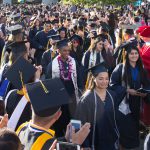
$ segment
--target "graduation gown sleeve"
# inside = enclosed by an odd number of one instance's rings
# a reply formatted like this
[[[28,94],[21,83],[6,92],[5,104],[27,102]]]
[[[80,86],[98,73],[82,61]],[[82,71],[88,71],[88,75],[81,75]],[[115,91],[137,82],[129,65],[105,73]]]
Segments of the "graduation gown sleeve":
[[[81,120],[81,123],[84,124],[87,122],[91,123],[91,129],[90,133],[86,139],[83,144],[83,147],[91,147],[92,143],[92,135],[93,131],[92,128],[93,130],[92,124],[93,126],[93,119],[94,121],[92,114],[94,114],[94,104],[90,102],[92,101],[90,100],[94,100],[94,95],[93,97],[92,93],[88,92],[85,92],[87,93],[83,95],[85,96],[83,96],[78,104],[75,116],[76,119]]]
[[[44,75],[46,72],[47,67],[48,65],[51,61],[51,54],[49,49],[48,51],[44,52],[42,56],[41,63],[43,70]]]
[[[123,99],[126,93],[126,87],[123,87],[122,84],[122,69],[123,65],[121,64],[119,64],[119,66],[118,64],[112,73],[111,77],[110,78],[110,89],[114,91],[115,91],[119,98],[119,99]]]
[[[47,68],[46,73],[46,77],[45,75],[46,79],[48,79],[52,78],[52,62],[50,62]]]

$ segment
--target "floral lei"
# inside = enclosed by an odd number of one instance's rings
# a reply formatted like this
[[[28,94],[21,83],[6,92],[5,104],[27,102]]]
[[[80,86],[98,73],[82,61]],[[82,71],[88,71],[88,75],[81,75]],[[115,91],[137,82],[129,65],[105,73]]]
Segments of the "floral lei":
[[[66,81],[71,80],[71,75],[72,71],[71,73],[72,67],[71,60],[69,56],[67,60],[68,61],[66,61],[68,65],[68,75],[69,76],[65,77],[65,70],[63,62],[60,55],[59,57],[58,55],[58,59],[57,57],[60,71],[60,78]]]

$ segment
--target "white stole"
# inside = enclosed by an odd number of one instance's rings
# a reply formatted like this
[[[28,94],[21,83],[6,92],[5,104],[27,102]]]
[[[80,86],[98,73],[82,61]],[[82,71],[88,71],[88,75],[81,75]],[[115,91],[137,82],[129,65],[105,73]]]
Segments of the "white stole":
[[[70,62],[72,67],[71,73],[71,77],[74,87],[75,91],[76,101],[78,104],[79,100],[78,88],[77,81],[77,76],[76,63],[74,59],[75,58],[73,58],[69,56],[69,59],[72,61]],[[59,56],[57,56],[52,62],[52,78],[60,78],[60,70],[59,66],[58,59]]]

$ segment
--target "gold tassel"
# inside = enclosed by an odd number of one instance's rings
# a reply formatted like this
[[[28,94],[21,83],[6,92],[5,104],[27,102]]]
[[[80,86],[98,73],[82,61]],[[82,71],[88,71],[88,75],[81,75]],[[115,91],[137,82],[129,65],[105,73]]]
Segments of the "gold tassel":
[[[86,82],[85,87],[86,91],[89,87],[90,81],[90,79],[92,75],[91,71],[90,73],[89,71]]]
[[[123,63],[125,63],[125,49],[123,49],[122,56]]]
[[[22,90],[18,91],[17,93],[19,94],[20,92],[20,94],[25,96],[25,97],[28,101],[29,103],[30,101],[25,85],[24,87],[24,84],[23,79],[22,72],[19,71],[21,81],[22,85]]]
[[[40,82],[45,93],[48,94],[49,92],[45,86],[40,79],[39,83]]]

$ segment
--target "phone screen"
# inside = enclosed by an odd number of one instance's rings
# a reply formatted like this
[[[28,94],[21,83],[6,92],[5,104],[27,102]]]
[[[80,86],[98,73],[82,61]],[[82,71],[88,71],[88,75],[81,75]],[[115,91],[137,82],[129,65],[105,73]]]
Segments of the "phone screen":
[[[76,145],[68,143],[57,143],[57,150],[80,150],[80,146],[78,145]]]
[[[79,131],[81,127],[81,124],[77,123],[71,122],[71,125],[75,128],[75,132]]]

